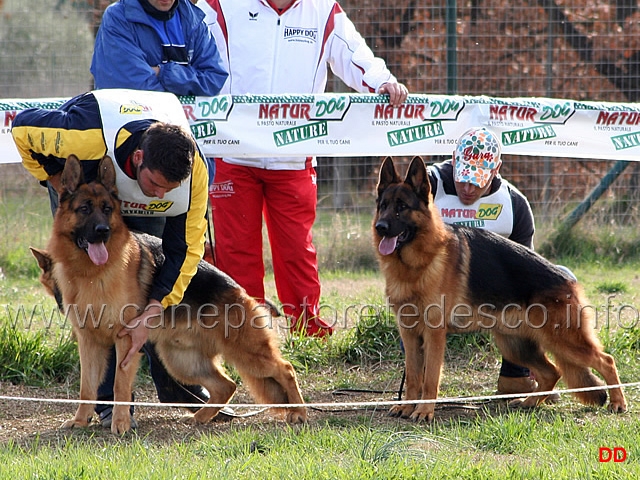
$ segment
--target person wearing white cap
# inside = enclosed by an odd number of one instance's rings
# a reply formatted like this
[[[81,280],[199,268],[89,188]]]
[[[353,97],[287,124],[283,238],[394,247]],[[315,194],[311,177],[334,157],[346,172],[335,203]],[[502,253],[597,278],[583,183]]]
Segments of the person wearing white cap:
[[[497,136],[485,128],[480,127],[467,130],[457,141],[452,159],[429,166],[428,170],[434,201],[443,219],[447,223],[487,229],[532,249],[535,230],[532,210],[526,197],[513,185],[500,176],[499,170],[502,163],[500,142]],[[529,370],[503,359],[498,382],[498,394],[527,393],[533,391],[536,386],[535,380],[531,378]]]

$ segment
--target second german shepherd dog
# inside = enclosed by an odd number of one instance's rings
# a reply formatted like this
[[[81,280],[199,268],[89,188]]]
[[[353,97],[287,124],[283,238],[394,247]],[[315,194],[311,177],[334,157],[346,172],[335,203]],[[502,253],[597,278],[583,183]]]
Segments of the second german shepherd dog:
[[[410,164],[405,179],[401,180],[390,157],[382,162],[377,189],[377,209],[373,225],[373,237],[381,270],[386,280],[386,294],[394,310],[406,353],[406,400],[435,400],[438,394],[445,351],[447,333],[486,331],[491,333],[504,358],[530,369],[538,383],[537,392],[552,391],[562,376],[569,389],[603,385],[590,369],[598,371],[610,386],[620,382],[614,359],[604,352],[593,331],[592,314],[580,286],[560,269],[529,249],[485,230],[446,225],[435,208],[425,165],[421,158],[415,157]],[[435,403],[393,405],[389,414],[417,420],[433,421]],[[604,405],[608,398],[605,389],[574,393],[585,404]],[[611,389],[609,409],[614,412],[626,411],[626,402],[621,388]],[[524,407],[535,407],[547,398],[542,396],[530,396],[519,404]],[[547,351],[553,355],[555,366],[546,356]]]
[[[159,238],[131,233],[122,219],[115,181],[115,171],[111,158],[105,157],[100,164],[96,182],[84,183],[81,164],[74,155],[67,159],[62,175],[62,190],[47,251],[31,249],[42,270],[41,281],[50,294],[60,294],[78,342],[81,367],[80,400],[95,401],[111,349],[115,344],[117,360],[114,390],[114,401],[130,402],[133,382],[139,365],[140,355],[124,369],[120,364],[132,344],[129,336],[118,337],[117,333],[147,305],[148,292],[156,270],[164,260]],[[149,329],[149,341],[155,343],[158,355],[171,375],[181,383],[202,385],[210,392],[210,404],[226,404],[236,391],[236,384],[223,372],[221,359],[233,366],[258,402],[273,404],[304,404],[294,369],[281,355],[269,310],[258,303],[228,276],[208,263],[201,261],[181,304],[165,309],[157,327]],[[111,432],[121,434],[131,429],[129,405],[114,405]],[[85,427],[92,416],[93,404],[80,404],[74,418],[64,423],[62,428]],[[306,410],[303,406],[283,409],[287,421],[294,424],[306,421]],[[202,407],[193,417],[193,423],[206,423],[218,414],[219,408]]]

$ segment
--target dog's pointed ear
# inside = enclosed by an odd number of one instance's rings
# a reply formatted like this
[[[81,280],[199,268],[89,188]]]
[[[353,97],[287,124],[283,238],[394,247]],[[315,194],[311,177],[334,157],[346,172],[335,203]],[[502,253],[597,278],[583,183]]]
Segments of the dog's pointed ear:
[[[409,185],[418,196],[426,202],[428,201],[431,189],[426,167],[421,157],[417,156],[413,158],[406,175],[405,183]]]
[[[61,184],[63,189],[70,193],[76,192],[80,185],[85,184],[84,175],[81,164],[77,156],[72,154],[67,157],[61,178]]]
[[[43,272],[49,272],[52,268],[53,262],[50,256],[47,251],[43,250],[33,247],[29,247],[30,251],[37,261],[40,268]]]
[[[103,185],[111,194],[117,196],[116,178],[116,174],[114,165],[112,159],[108,156],[104,156],[99,165],[98,170],[97,181]]]
[[[379,198],[382,193],[388,186],[392,184],[401,182],[400,178],[396,170],[391,157],[386,157],[383,162],[380,168],[379,177],[377,188],[377,193]]]
[[[58,307],[60,311],[63,311],[64,305],[61,291],[53,275],[54,261],[48,252],[34,247],[29,247],[31,252],[36,259],[41,271],[39,280],[47,292],[55,298]]]

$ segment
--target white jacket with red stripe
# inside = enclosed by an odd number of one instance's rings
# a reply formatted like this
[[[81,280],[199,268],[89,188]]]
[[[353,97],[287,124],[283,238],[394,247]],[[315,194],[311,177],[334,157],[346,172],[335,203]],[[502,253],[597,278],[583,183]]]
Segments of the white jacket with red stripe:
[[[199,0],[197,5],[206,13],[206,20],[216,40],[222,59],[230,74],[220,93],[237,95],[248,94],[323,93],[326,87],[329,64],[332,71],[349,86],[359,92],[376,92],[383,83],[396,81],[383,60],[375,56],[336,0],[296,0],[282,12],[278,12],[268,0]],[[229,163],[272,169],[305,169],[309,158],[224,158]]]

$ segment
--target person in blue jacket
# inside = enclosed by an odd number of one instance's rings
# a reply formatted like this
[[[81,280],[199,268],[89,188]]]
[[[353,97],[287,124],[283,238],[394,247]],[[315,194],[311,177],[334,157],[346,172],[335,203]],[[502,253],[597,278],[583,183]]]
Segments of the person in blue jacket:
[[[119,0],[105,10],[96,38],[91,68],[96,89],[128,89],[171,92],[176,95],[216,96],[229,76],[221,60],[217,44],[204,20],[204,13],[187,0]],[[208,395],[199,385],[184,385],[176,381],[169,375],[157,356],[154,346],[148,343],[145,348],[154,382],[160,401],[172,403],[198,403],[206,401]],[[165,218],[127,217],[129,228],[162,237],[165,225]],[[115,355],[113,355],[105,379],[98,391],[98,400],[112,400],[115,371]],[[110,427],[112,409],[111,405],[97,404],[96,410],[104,427]],[[209,162],[209,175],[212,182],[214,173],[213,166]]]
[[[187,0],[121,0],[110,5],[105,11],[96,38],[91,67],[96,89],[121,88],[170,92],[179,95],[213,96],[218,94],[227,78],[228,74],[222,63],[216,43],[204,21],[204,13]]]

